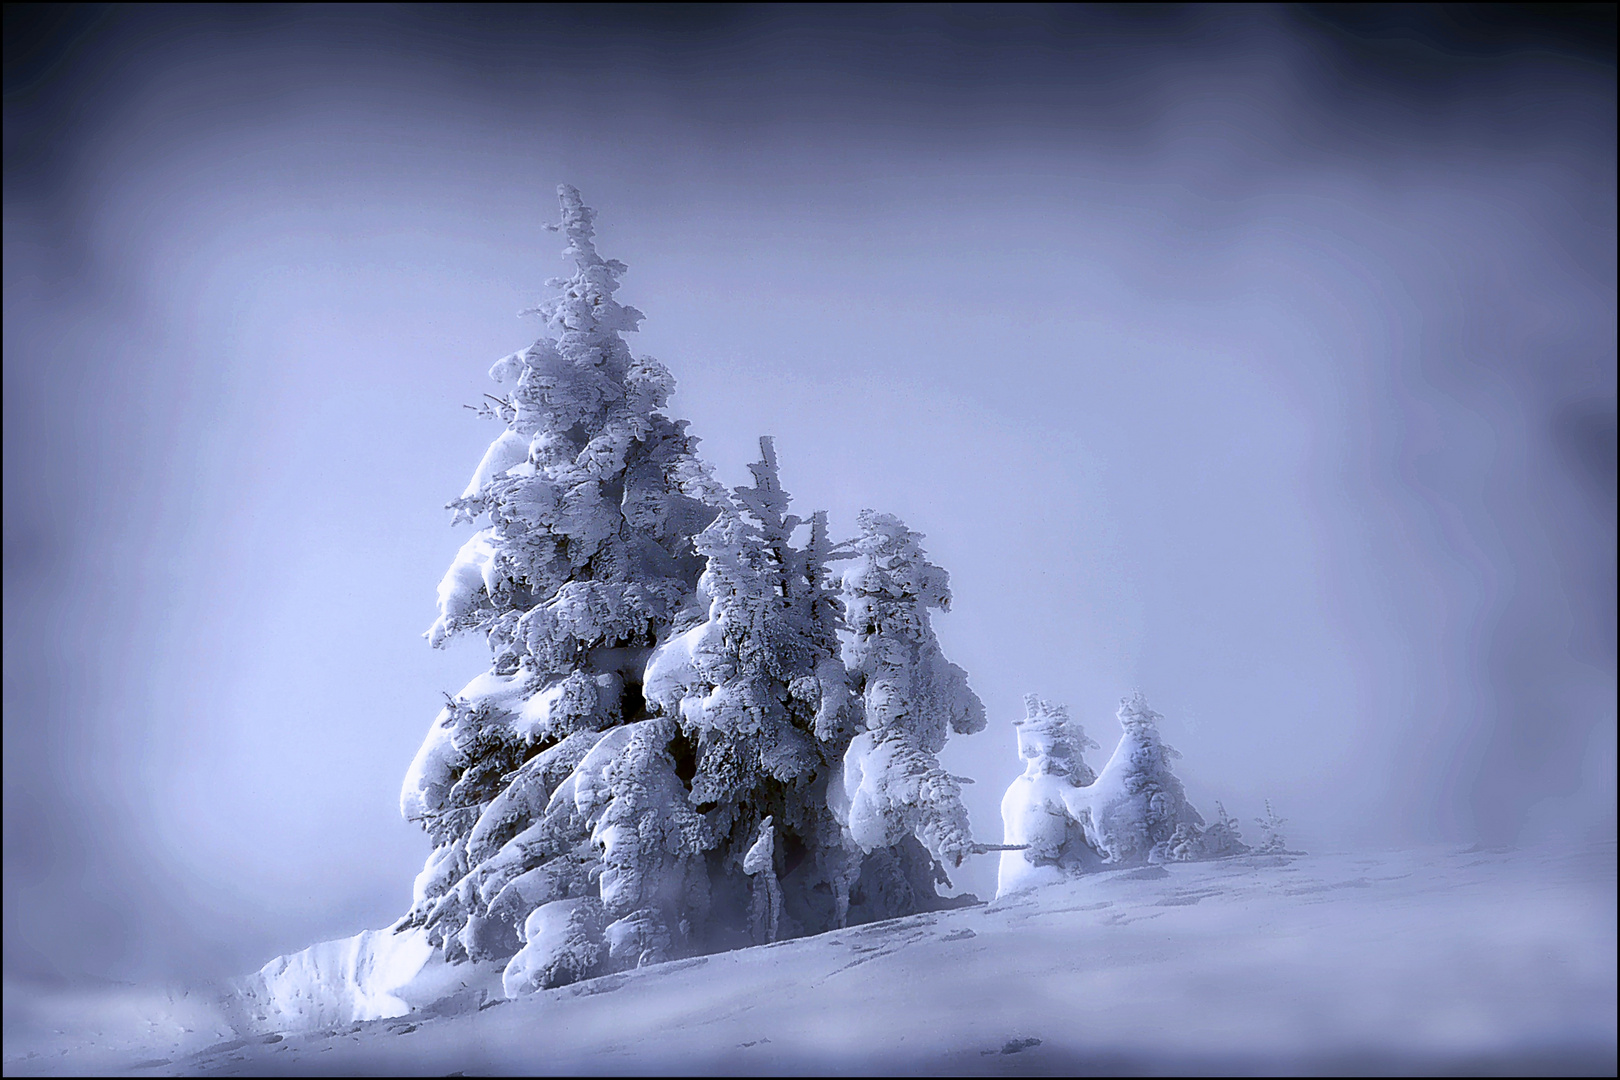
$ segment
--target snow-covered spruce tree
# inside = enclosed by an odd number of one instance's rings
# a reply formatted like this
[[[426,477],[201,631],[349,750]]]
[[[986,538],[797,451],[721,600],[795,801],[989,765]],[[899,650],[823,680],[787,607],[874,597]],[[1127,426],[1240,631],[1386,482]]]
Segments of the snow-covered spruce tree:
[[[645,656],[691,595],[702,566],[691,539],[715,517],[714,486],[681,422],[662,413],[674,381],[658,361],[632,356],[620,333],[635,330],[641,313],[614,300],[625,265],[599,257],[592,240],[594,213],[570,186],[558,189],[573,275],[547,283],[556,293],[533,310],[545,319],[544,337],[492,366],[492,378],[516,385],[484,412],[505,422],[461,497],[450,504],[458,521],[487,521],[462,548],[439,586],[439,616],[426,635],[437,648],[456,634],[482,633],[492,649],[493,666],[450,700],[435,720],[404,781],[401,811],[427,831],[436,846],[416,884],[413,906],[398,929],[421,926],[451,960],[509,955],[529,914],[547,900],[596,894],[599,859],[587,835],[551,827],[544,814],[554,792],[589,756],[602,765],[657,752],[634,740],[602,736],[644,715],[639,685]]]
[[[967,735],[984,729],[984,706],[968,685],[965,671],[945,659],[930,624],[930,609],[948,610],[951,599],[946,571],[928,561],[916,534],[897,518],[867,510],[859,514],[854,563],[842,576],[842,596],[852,640],[846,653],[854,692],[858,695],[860,731],[851,740],[828,790],[829,804],[848,838],[865,858],[859,876],[838,881],[838,916],[842,922],[852,900],[866,917],[881,917],[930,903],[947,866],[956,866],[976,850],[960,795],[959,779],[948,774],[936,758],[951,731]]]
[[[1067,708],[1030,694],[1025,697],[1026,717],[1014,723],[1019,754],[1026,771],[1009,786],[1001,805],[1005,843],[1020,850],[1002,851],[998,875],[998,895],[1059,881],[1100,867],[1104,857],[1091,846],[1084,829],[1090,819],[1089,788],[1097,778],[1084,759],[1084,750],[1100,745],[1087,736],[1082,726],[1070,719]]]
[[[781,488],[773,442],[762,437],[760,461],[750,466],[755,486],[740,487],[695,544],[707,561],[695,602],[672,635],[648,663],[644,690],[649,704],[672,729],[671,754],[678,776],[688,787],[687,803],[702,817],[689,857],[702,859],[708,895],[688,894],[684,909],[671,914],[704,938],[708,947],[738,946],[761,937],[788,937],[838,926],[836,899],[860,864],[849,859],[842,831],[827,806],[827,782],[848,744],[856,716],[847,673],[838,653],[839,606],[827,569],[839,552],[828,541],[825,514],[815,513],[808,523],[787,512],[790,497]],[[809,534],[802,549],[792,538],[806,523]]]
[[[1176,861],[1201,851],[1202,818],[1187,800],[1181,783],[1171,770],[1170,762],[1181,755],[1161,740],[1157,727],[1162,716],[1150,709],[1139,690],[1123,700],[1117,715],[1125,731],[1114,753],[1087,791],[1088,819],[1085,823],[1088,841],[1114,865],[1149,861]]]

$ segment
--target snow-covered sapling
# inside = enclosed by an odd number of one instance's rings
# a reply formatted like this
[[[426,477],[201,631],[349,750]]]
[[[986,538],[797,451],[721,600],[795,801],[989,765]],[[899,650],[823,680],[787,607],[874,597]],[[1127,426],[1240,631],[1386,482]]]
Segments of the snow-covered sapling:
[[[1217,817],[1203,832],[1198,847],[1198,858],[1216,858],[1247,853],[1252,849],[1243,841],[1237,820],[1229,815],[1220,801],[1215,802]]]
[[[1181,846],[1196,842],[1202,830],[1203,819],[1187,800],[1181,782],[1172,772],[1170,762],[1181,755],[1161,740],[1157,726],[1163,717],[1149,707],[1139,690],[1123,700],[1117,714],[1124,731],[1120,742],[1089,791],[1088,840],[1114,865],[1173,860],[1178,827],[1182,827]]]
[[[1286,840],[1281,830],[1288,820],[1277,815],[1268,799],[1264,800],[1265,816],[1253,819],[1262,831],[1262,841],[1255,851],[1260,854],[1283,854],[1288,853]]]

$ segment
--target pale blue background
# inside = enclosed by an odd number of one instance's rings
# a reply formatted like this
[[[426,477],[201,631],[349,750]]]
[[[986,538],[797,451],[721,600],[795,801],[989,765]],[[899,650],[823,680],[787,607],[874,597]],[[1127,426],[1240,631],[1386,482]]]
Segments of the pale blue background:
[[[633,347],[664,359],[680,383],[676,402],[726,483],[742,483],[759,433],[775,434],[789,491],[847,531],[863,505],[900,513],[952,574],[957,603],[937,629],[990,708],[990,729],[951,748],[949,766],[979,778],[970,802],[979,835],[999,840],[998,798],[1017,768],[1009,723],[1027,690],[1061,700],[1111,749],[1116,699],[1138,685],[1161,711],[1194,798],[1251,817],[1269,795],[1306,845],[1577,840],[1614,833],[1615,122],[1612,36],[1415,11],[1337,24],[1273,10],[1077,11],[479,12],[367,9],[145,9],[68,15],[33,53],[9,26],[5,134],[5,966],[11,978],[228,975],[315,940],[385,924],[403,910],[428,842],[397,817],[397,785],[441,699],[484,665],[479,645],[435,654],[423,641],[438,578],[460,541],[441,505],[460,491],[494,429],[461,408],[490,388],[484,370],[537,333],[515,317],[564,266],[550,233],[556,183],[573,182],[601,212],[601,250],[631,265],[621,297],[649,315]],[[991,859],[961,883],[993,888]]]

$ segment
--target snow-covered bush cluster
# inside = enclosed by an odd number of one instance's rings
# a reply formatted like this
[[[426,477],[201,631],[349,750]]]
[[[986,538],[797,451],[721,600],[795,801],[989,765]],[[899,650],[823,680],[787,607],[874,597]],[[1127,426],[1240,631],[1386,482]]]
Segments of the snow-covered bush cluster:
[[[402,789],[402,811],[435,841],[398,932],[420,929],[445,959],[504,962],[506,992],[514,995],[664,958],[798,935],[940,906],[945,870],[975,850],[958,784],[936,759],[949,734],[982,730],[985,712],[960,669],[943,658],[928,619],[950,603],[946,573],[926,559],[917,535],[892,516],[864,513],[853,541],[833,543],[825,514],[790,515],[771,439],[763,438],[751,485],[725,491],[696,453],[696,440],[665,411],[674,380],[657,360],[634,357],[622,338],[643,316],[613,299],[626,266],[596,253],[592,210],[567,186],[559,189],[573,275],[547,283],[556,293],[535,308],[547,328],[535,345],[497,361],[490,375],[512,388],[482,411],[504,424],[453,509],[457,521],[479,525],[439,584],[439,616],[426,636],[438,647],[457,635],[482,634],[492,652],[491,668],[446,702],[411,766]]]
[[[1117,715],[1124,734],[1101,773],[1094,773],[1083,759],[1084,749],[1099,747],[1062,707],[1028,695],[1025,719],[1015,722],[1019,752],[1027,767],[1008,789],[1001,805],[1007,850],[1002,853],[997,895],[1061,881],[1100,868],[1214,858],[1247,852],[1236,824],[1218,803],[1218,819],[1211,825],[1191,806],[1169,763],[1181,755],[1161,740],[1157,726],[1163,717],[1150,708],[1139,691],[1122,701]]]

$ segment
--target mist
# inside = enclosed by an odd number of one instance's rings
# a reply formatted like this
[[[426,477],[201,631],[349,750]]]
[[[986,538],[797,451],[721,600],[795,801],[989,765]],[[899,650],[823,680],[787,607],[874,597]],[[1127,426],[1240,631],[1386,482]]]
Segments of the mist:
[[[4,202],[4,511],[5,969],[8,977],[61,980],[213,977],[399,917],[430,844],[398,814],[399,780],[443,698],[488,664],[482,647],[428,648],[435,585],[462,539],[446,513],[496,430],[473,415],[491,361],[534,340],[538,327],[515,318],[559,271],[555,186],[572,182],[599,212],[599,248],[631,266],[620,297],[648,314],[631,347],[662,359],[680,386],[674,402],[724,483],[744,483],[761,434],[775,435],[786,488],[847,535],[863,506],[899,514],[952,576],[954,603],[934,627],[989,709],[989,729],[948,745],[981,840],[1000,840],[999,796],[1019,769],[1010,724],[1026,691],[1066,703],[1108,754],[1118,699],[1139,686],[1162,714],[1193,802],[1251,818],[1269,797],[1303,847],[1578,843],[1615,834],[1615,76],[1613,16],[1405,10],[1331,16],[1290,9],[201,9],[186,7],[7,13]],[[995,877],[988,858],[955,882],[986,896]]]

